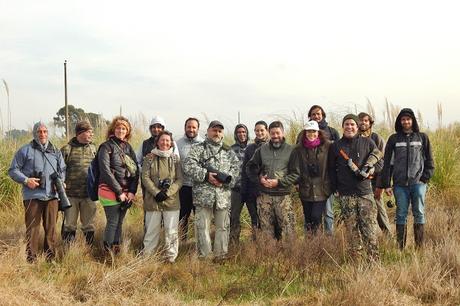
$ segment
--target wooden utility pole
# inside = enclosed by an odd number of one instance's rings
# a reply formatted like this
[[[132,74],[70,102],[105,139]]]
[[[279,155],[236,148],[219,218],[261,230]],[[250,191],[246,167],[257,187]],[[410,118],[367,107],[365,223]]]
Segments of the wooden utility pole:
[[[68,100],[67,89],[67,67],[67,62],[65,59],[64,66],[64,78],[65,96],[65,130],[67,141],[71,140],[70,139],[69,130],[70,132],[69,121]]]

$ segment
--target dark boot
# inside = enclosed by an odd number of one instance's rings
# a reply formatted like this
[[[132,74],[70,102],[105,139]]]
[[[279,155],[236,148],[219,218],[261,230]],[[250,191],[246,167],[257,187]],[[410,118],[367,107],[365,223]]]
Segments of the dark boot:
[[[62,234],[62,238],[65,243],[68,244],[74,241],[75,241],[76,233],[76,231],[64,231]]]
[[[399,247],[400,250],[403,250],[406,244],[407,231],[407,227],[406,224],[396,224],[396,230],[397,240]]]
[[[416,248],[420,248],[423,247],[424,241],[424,224],[414,224],[414,235]]]
[[[115,244],[115,242],[112,246],[112,248],[111,248],[114,255],[116,255],[120,254],[121,250],[121,246],[119,244]]]
[[[103,244],[103,249],[105,253],[109,253],[111,250],[111,246],[108,242],[104,241]]]
[[[251,234],[252,241],[256,241],[258,229],[258,226],[256,225],[252,225]]]
[[[87,231],[89,232],[84,232],[84,233],[86,244],[91,246],[94,240],[94,231]]]

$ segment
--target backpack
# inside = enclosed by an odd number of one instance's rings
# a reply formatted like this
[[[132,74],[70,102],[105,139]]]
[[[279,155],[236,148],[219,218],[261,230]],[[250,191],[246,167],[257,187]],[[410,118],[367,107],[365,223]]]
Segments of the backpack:
[[[88,197],[93,201],[97,201],[98,199],[99,174],[100,176],[98,161],[98,155],[99,149],[94,158],[91,162],[88,168],[87,177],[87,189]]]

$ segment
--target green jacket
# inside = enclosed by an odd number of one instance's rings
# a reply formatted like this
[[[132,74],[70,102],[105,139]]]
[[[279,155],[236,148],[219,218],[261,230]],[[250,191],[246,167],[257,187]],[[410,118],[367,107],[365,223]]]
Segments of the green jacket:
[[[289,161],[292,150],[292,146],[284,142],[282,144],[279,148],[275,148],[270,141],[270,142],[264,144],[258,149],[257,149],[252,158],[246,165],[246,170],[251,181],[258,184],[261,192],[272,195],[286,195],[290,193],[292,185],[293,185],[298,177],[294,168],[289,169]],[[269,189],[264,187],[260,184],[260,176],[262,176],[266,174],[269,179],[279,179],[278,187]]]
[[[311,201],[309,202],[325,201],[331,193],[331,188],[328,173],[328,153],[331,142],[327,140],[315,149],[307,149],[300,143],[295,146],[291,155],[290,166],[294,168],[297,176],[296,179],[299,185],[299,193],[302,201]]]
[[[178,192],[182,185],[183,179],[181,165],[179,159],[172,153],[169,157],[161,157],[155,154],[155,149],[153,152],[144,157],[141,177],[145,192],[143,207],[145,211],[172,211],[180,209],[179,196]],[[159,187],[159,180],[163,180],[166,179],[171,179],[171,185],[166,193],[168,197],[165,201],[159,202],[155,201],[155,197],[161,190]]]
[[[86,144],[82,144],[77,141],[76,137],[73,137],[66,145],[61,148],[61,152],[66,165],[66,177],[65,181],[66,187],[66,194],[71,197],[85,198],[88,197],[87,190],[87,174],[89,165],[96,155],[97,149],[93,143]]]

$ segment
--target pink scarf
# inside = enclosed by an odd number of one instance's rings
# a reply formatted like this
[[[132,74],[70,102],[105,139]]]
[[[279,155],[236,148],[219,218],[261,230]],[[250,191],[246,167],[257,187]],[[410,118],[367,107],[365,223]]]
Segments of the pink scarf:
[[[320,144],[320,139],[318,138],[314,139],[316,140],[311,141],[306,138],[304,138],[303,141],[303,146],[308,149],[313,149],[319,146]]]

